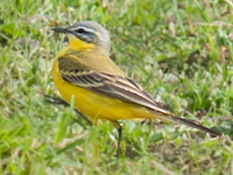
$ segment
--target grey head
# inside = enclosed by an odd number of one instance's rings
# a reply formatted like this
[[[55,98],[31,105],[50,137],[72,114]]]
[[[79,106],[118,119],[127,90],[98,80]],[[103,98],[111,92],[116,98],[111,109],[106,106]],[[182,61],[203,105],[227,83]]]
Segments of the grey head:
[[[69,27],[65,28],[57,27],[52,29],[58,32],[70,34],[70,35],[78,37],[79,39],[84,41],[88,43],[92,43],[103,50],[106,54],[110,55],[111,46],[111,42],[109,34],[107,30],[102,26],[96,22],[92,21],[80,21]]]

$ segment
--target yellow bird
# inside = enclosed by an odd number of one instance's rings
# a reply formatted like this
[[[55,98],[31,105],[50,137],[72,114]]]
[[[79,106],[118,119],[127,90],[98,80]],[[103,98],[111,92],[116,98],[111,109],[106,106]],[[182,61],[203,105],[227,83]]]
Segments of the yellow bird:
[[[69,43],[67,47],[58,54],[54,60],[52,72],[54,81],[62,97],[69,103],[73,94],[75,96],[75,100],[74,104],[77,109],[95,123],[99,119],[109,120],[111,122],[117,127],[119,135],[117,155],[119,155],[121,151],[121,142],[122,128],[118,121],[120,119],[153,119],[158,118],[164,120],[168,120],[188,125],[216,136],[222,135],[221,133],[181,118],[177,117],[166,109],[153,99],[153,97],[138,84],[126,76],[124,72],[110,59],[111,40],[108,31],[99,24],[93,21],[81,21],[69,27],[59,27],[53,28],[54,31],[67,34]]]

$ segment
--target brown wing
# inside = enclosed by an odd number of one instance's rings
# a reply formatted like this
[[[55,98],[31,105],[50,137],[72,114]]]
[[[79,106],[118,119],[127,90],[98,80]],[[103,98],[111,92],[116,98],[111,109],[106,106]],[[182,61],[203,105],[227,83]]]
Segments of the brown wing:
[[[160,106],[159,103],[155,102],[155,101],[151,95],[147,92],[139,85],[132,80],[128,78],[105,73],[97,72],[90,71],[90,72],[81,71],[73,69],[74,70],[64,71],[66,70],[61,71],[62,78],[66,81],[72,84],[100,93],[104,95],[110,96],[128,102],[133,103],[144,106],[162,113],[169,113],[166,109]]]

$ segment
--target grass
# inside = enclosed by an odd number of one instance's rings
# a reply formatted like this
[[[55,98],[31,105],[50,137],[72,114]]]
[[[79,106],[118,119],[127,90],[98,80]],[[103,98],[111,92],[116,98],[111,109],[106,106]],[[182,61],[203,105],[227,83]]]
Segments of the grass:
[[[195,0],[151,1],[128,1],[89,0],[85,1],[25,0],[6,0],[0,3],[0,133],[0,174],[8,175],[71,174],[143,174],[183,174],[228,175],[233,174],[233,113],[233,56],[233,35],[232,31],[233,15],[232,1],[227,0],[203,1]],[[59,95],[51,79],[51,67],[54,56],[64,47],[63,37],[52,33],[51,28],[58,25],[70,25],[77,21],[87,19],[93,20],[102,24],[110,31],[113,45],[112,52],[112,58],[127,74],[138,82],[158,100],[165,102],[174,113],[189,119],[194,119],[206,126],[216,128],[226,135],[221,138],[212,138],[206,134],[182,125],[158,122],[154,121],[149,124],[142,125],[136,122],[128,121],[121,121],[123,126],[123,152],[122,157],[118,159],[114,157],[117,144],[117,132],[112,125],[107,122],[100,123],[98,127],[89,125],[70,107],[52,105],[46,102],[41,92],[52,95]]]

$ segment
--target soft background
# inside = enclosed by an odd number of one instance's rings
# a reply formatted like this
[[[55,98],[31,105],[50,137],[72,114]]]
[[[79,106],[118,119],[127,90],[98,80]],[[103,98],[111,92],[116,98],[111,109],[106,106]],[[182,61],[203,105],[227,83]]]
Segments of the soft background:
[[[114,1],[72,0],[68,1],[62,0],[2,0],[0,4],[0,174],[9,175],[39,175],[43,174],[56,175],[94,174],[98,175],[111,174],[117,175],[130,174],[138,175],[165,174],[171,175],[178,174],[229,175],[233,174],[233,83],[233,2],[229,0],[154,0],[125,0]],[[212,138],[207,134],[182,125],[171,123],[163,123],[156,121],[142,125],[138,122],[128,121],[122,121],[123,129],[123,152],[122,157],[118,159],[114,157],[117,143],[117,132],[112,125],[107,122],[102,122],[97,126],[90,126],[69,107],[53,105],[45,101],[43,94],[55,95],[59,96],[51,77],[51,67],[54,56],[65,46],[63,35],[54,34],[51,28],[58,25],[66,26],[78,21],[87,19],[97,21],[103,25],[110,31],[113,45],[112,58],[127,74],[138,82],[158,100],[166,103],[171,111],[180,116],[197,121],[208,127],[214,127],[226,134],[221,138]]]

